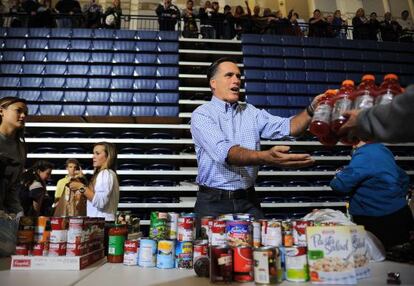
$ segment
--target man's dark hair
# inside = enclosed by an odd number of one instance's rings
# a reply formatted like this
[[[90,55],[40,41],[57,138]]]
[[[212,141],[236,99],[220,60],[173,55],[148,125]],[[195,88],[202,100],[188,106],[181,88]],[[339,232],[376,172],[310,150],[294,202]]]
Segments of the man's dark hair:
[[[407,10],[403,10],[401,13],[401,15],[406,14],[410,15],[409,14],[409,11]]]
[[[232,59],[227,57],[223,57],[215,61],[211,64],[207,70],[207,81],[210,82],[211,78],[213,78],[217,72],[218,71],[218,67],[221,63],[226,62],[231,62],[237,65],[237,63],[236,61]]]

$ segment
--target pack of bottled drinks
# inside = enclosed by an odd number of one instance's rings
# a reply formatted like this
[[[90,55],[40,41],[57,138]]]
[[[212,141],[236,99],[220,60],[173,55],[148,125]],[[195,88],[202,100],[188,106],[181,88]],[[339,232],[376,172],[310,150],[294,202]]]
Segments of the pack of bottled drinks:
[[[386,74],[382,83],[377,87],[374,75],[367,74],[362,77],[361,82],[357,87],[353,80],[344,80],[338,90],[331,89],[327,90],[319,100],[310,125],[310,132],[317,137],[320,142],[325,145],[332,146],[340,142],[347,145],[353,145],[358,143],[360,139],[348,134],[338,134],[341,127],[346,123],[348,119],[345,111],[354,110],[360,110],[370,108],[376,105],[388,104],[397,96],[403,92],[403,88],[399,84],[398,76],[394,74]]]

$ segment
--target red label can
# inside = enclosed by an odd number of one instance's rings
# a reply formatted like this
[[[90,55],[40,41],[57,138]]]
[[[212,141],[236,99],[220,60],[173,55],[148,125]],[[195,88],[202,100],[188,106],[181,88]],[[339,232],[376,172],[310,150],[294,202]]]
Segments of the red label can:
[[[83,242],[84,242],[85,236],[85,228],[86,226],[85,221],[85,217],[70,217],[69,220],[69,225],[67,235],[67,242],[70,243],[79,244]]]
[[[66,242],[61,242],[63,243],[50,243],[49,246],[49,256],[65,256],[66,254]]]
[[[193,257],[194,263],[196,259],[200,257],[207,256],[208,254],[208,244],[206,243],[197,243],[199,244],[195,244],[193,250]]]
[[[194,217],[190,217],[188,216],[186,217],[182,217],[178,218],[178,241],[193,241],[195,238],[195,221]]]
[[[28,256],[29,254],[29,249],[30,244],[26,243],[19,243],[17,244],[16,245],[16,255],[21,255]]]
[[[214,217],[212,216],[205,216],[201,218],[201,226],[200,235],[200,239],[206,239],[208,240],[210,236],[212,223],[214,221]]]
[[[233,264],[234,268],[233,277],[234,281],[241,282],[246,282],[253,281],[253,252],[251,247],[234,247],[233,250]]]
[[[227,243],[226,234],[226,221],[222,220],[215,220],[212,222],[211,231],[211,236],[209,239],[209,243],[212,245],[224,245]]]
[[[66,217],[52,217],[50,218],[51,224],[51,229],[54,230],[67,230],[68,226]]]
[[[214,283],[217,282],[231,282],[233,274],[233,258],[232,249],[226,246],[211,246],[210,251],[210,260],[211,258],[210,267],[210,282]]]
[[[306,238],[306,227],[314,225],[312,221],[298,220],[297,219],[294,223],[293,233],[294,245],[301,246],[305,246],[307,245]]]
[[[126,240],[124,244],[124,257],[123,264],[129,266],[138,265],[138,255],[139,241],[137,240]]]
[[[34,256],[48,256],[48,243],[40,242],[35,242],[33,245],[33,250],[32,248],[31,255]]]

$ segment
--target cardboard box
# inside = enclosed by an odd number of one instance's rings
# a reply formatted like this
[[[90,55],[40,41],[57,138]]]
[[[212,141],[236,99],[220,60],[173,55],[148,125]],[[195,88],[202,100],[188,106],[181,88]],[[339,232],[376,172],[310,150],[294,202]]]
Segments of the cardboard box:
[[[354,267],[354,255],[350,226],[318,226],[316,227],[308,227],[307,230],[308,258],[310,279],[312,283],[323,284],[357,284],[357,279]]]
[[[104,257],[104,249],[100,249],[93,252],[86,254],[82,256],[76,256],[72,257],[66,256],[45,257],[41,256],[29,256],[13,255],[11,262],[11,270],[80,270],[90,265]]]

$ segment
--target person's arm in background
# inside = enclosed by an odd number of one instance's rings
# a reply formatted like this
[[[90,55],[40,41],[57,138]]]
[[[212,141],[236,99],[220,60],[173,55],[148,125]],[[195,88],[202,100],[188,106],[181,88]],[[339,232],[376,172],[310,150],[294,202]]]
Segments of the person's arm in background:
[[[367,157],[360,153],[358,154],[354,154],[354,156],[351,160],[348,166],[345,166],[342,170],[337,173],[330,183],[330,187],[335,191],[345,193],[349,193],[355,190],[360,183],[366,178],[370,175],[367,171],[366,164]]]
[[[386,105],[378,105],[366,110],[352,110],[344,113],[348,118],[347,122],[340,128],[340,133],[341,135],[349,133],[353,134],[364,140],[373,140],[383,142],[414,142],[414,85],[408,86],[405,92],[395,97],[391,103]]]

